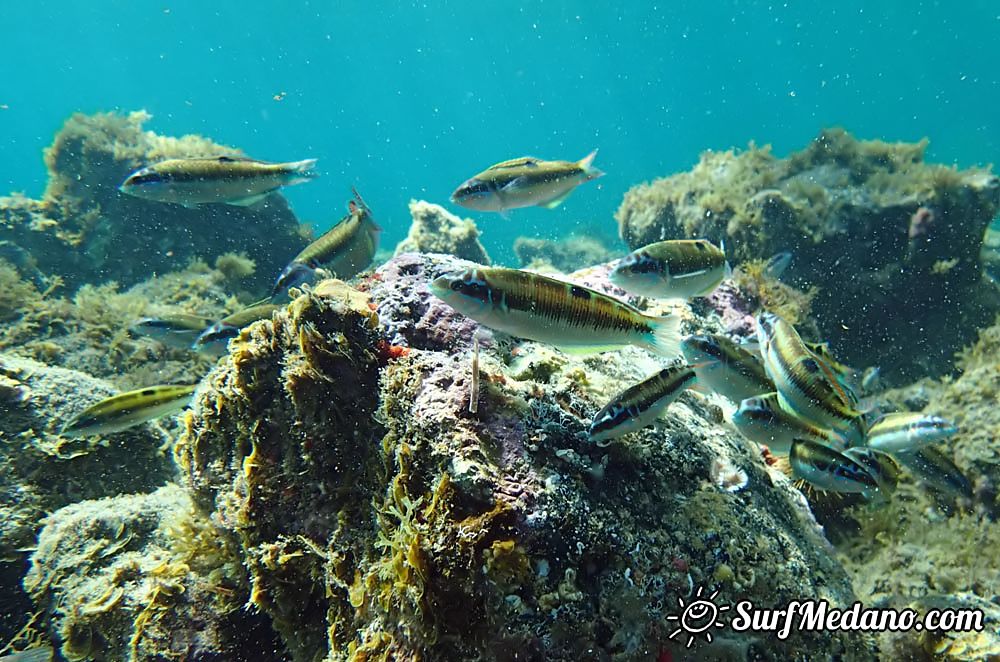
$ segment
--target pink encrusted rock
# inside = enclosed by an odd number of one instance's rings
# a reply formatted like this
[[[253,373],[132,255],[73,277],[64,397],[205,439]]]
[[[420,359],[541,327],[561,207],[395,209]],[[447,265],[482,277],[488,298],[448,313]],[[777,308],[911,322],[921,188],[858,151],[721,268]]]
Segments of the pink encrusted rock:
[[[715,291],[705,298],[710,308],[717,313],[726,332],[730,334],[745,337],[755,335],[755,320],[752,307],[748,300],[732,282],[725,280]]]

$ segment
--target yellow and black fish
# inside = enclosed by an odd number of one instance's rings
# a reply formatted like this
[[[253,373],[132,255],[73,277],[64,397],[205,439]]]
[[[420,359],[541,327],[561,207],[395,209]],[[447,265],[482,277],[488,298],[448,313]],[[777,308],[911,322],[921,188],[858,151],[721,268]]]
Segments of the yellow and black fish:
[[[609,276],[612,283],[633,294],[655,298],[689,298],[708,295],[732,272],[723,250],[704,239],[693,240],[670,240],[653,243],[638,249],[621,259]]]
[[[682,351],[689,364],[693,365],[699,377],[699,382],[708,389],[738,403],[748,398],[775,391],[775,385],[767,375],[759,354],[754,352],[722,335],[714,334],[687,336],[681,343]]]
[[[595,415],[589,431],[590,440],[599,444],[628,433],[651,425],[668,406],[678,398],[685,389],[693,387],[698,379],[695,372],[689,365],[681,364],[663,369],[618,395]]]
[[[226,352],[229,340],[236,337],[243,328],[259,320],[270,318],[281,306],[269,303],[265,300],[235,312],[213,324],[202,332],[194,341],[192,348],[198,351],[213,355],[220,356]]]
[[[835,373],[826,363],[807,348],[792,325],[772,313],[763,313],[757,317],[757,335],[766,372],[775,384],[781,407],[817,427],[832,429],[845,439],[849,446],[862,444],[867,431],[863,414],[856,407],[857,399],[841,382]]]
[[[603,172],[593,166],[597,149],[579,161],[546,161],[531,157],[523,157],[496,164],[466,181],[454,191],[451,197],[452,202],[472,210],[504,212],[511,209],[533,206],[539,206],[551,209],[562,203],[578,185],[602,176]]]
[[[181,410],[188,405],[198,385],[158,385],[127,392],[102,400],[79,413],[64,425],[59,434],[69,437],[78,437],[114,433]]]
[[[430,285],[431,292],[461,313],[489,327],[518,337],[550,344],[569,351],[598,352],[634,345],[665,356],[677,356],[679,317],[671,315],[656,317],[648,316],[626,303],[583,286],[516,269],[480,267],[437,278]]]
[[[183,313],[177,313],[160,316],[140,318],[129,327],[130,334],[146,336],[175,349],[190,349],[193,341],[212,324],[214,320],[200,316]]]
[[[377,250],[381,229],[373,220],[371,212],[356,190],[352,189],[355,198],[348,203],[349,213],[342,220],[300,252],[285,268],[275,283],[272,292],[273,299],[292,287],[297,287],[315,278],[316,270],[321,268],[337,278],[346,280],[356,275],[370,264]]]
[[[834,431],[817,427],[788,412],[781,406],[776,392],[744,399],[732,418],[733,424],[742,435],[759,444],[766,445],[772,452],[782,455],[788,454],[794,439],[801,438],[823,444],[842,451],[846,446],[844,439]]]
[[[950,438],[959,431],[952,422],[940,417],[918,413],[900,412],[886,414],[869,427],[866,442],[866,446],[885,452],[896,453],[916,450],[924,446]]]
[[[792,475],[819,489],[835,492],[850,493],[860,493],[868,499],[875,499],[879,494],[880,487],[877,480],[863,463],[837,450],[823,444],[804,439],[795,439],[792,444],[789,455],[789,462],[792,469]]]
[[[168,159],[143,168],[131,174],[119,188],[121,192],[144,199],[193,207],[203,204],[218,203],[242,206],[252,205],[284,186],[301,183],[316,178],[315,159],[284,163],[272,163],[241,157],[220,156],[211,158]]]

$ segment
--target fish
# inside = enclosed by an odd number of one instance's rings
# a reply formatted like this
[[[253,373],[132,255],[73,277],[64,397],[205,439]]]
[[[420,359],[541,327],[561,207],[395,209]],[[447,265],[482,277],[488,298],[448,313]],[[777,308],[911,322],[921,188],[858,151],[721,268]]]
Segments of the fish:
[[[797,439],[792,442],[789,459],[793,477],[800,479],[817,488],[828,491],[843,493],[859,493],[869,499],[875,499],[880,489],[876,479],[864,464],[837,450],[820,443],[804,439]]]
[[[168,159],[140,169],[129,175],[119,188],[122,193],[147,200],[177,204],[191,208],[201,205],[217,203],[241,206],[253,205],[284,186],[306,182],[318,176],[314,169],[317,159],[283,163],[272,163],[241,157],[219,156],[210,158]]]
[[[546,161],[531,157],[521,157],[496,164],[467,180],[455,190],[451,196],[452,202],[466,208],[481,211],[505,212],[511,209],[536,206],[552,209],[564,202],[577,186],[606,174],[592,165],[597,153],[596,149],[578,162],[562,161]]]
[[[834,431],[817,427],[798,417],[782,408],[776,393],[769,393],[764,395],[751,397],[743,400],[732,417],[733,424],[743,436],[761,445],[765,445],[774,453],[784,455],[788,454],[794,439],[801,438],[823,444],[842,451],[846,446],[846,441]]]
[[[679,352],[679,316],[669,314],[661,317],[647,316],[631,305],[612,297],[580,285],[521,270],[505,268],[475,267],[437,277],[429,286],[433,294],[459,312],[488,327],[518,337],[549,344],[566,351],[583,353],[607,351],[633,345],[663,356],[676,356]]]
[[[670,240],[653,243],[637,249],[620,260],[609,276],[612,283],[632,294],[654,298],[673,298],[688,299],[710,294],[732,271],[723,249],[704,239],[692,240]]]
[[[32,647],[28,649],[0,656],[0,662],[51,662],[54,654],[54,649],[49,645]]]
[[[193,341],[206,329],[214,323],[212,319],[196,315],[181,313],[141,318],[130,325],[129,332],[134,336],[146,336],[174,349],[190,349]]]
[[[272,300],[293,287],[315,280],[317,269],[321,268],[342,280],[346,280],[358,274],[371,263],[377,250],[382,229],[372,218],[371,212],[356,190],[351,188],[355,198],[348,203],[348,214],[329,230],[307,246],[289,262],[277,279],[272,290]]]
[[[864,414],[856,408],[857,400],[845,389],[829,366],[806,347],[793,326],[772,313],[762,313],[756,319],[758,340],[766,372],[775,384],[781,407],[816,427],[832,429],[844,438],[849,446],[861,445],[867,433]]]
[[[767,261],[764,267],[764,274],[767,276],[776,280],[781,277],[791,263],[793,258],[793,253],[788,251],[784,251],[776,254]]]
[[[916,477],[932,488],[947,495],[971,500],[973,496],[972,484],[959,467],[942,450],[935,446],[925,446],[914,451],[902,452],[895,455],[896,459]]]
[[[237,336],[241,329],[259,320],[270,318],[273,313],[282,306],[270,303],[263,300],[219,320],[204,330],[192,343],[192,349],[214,355],[220,356],[227,351],[228,341]]]
[[[79,437],[114,433],[139,425],[148,421],[180,411],[188,405],[197,386],[198,385],[157,385],[127,392],[104,399],[87,408],[69,420],[60,431],[60,435],[68,437]]]
[[[685,337],[681,344],[682,352],[688,363],[694,365],[700,382],[708,389],[738,403],[745,399],[775,391],[775,385],[767,375],[759,355],[731,340],[725,336],[716,334],[704,334]]]
[[[867,447],[857,446],[845,449],[842,453],[865,467],[870,475],[874,478],[879,487],[879,495],[886,498],[895,491],[901,472],[901,467],[892,455]]]
[[[941,417],[908,412],[886,414],[872,424],[868,431],[866,445],[871,448],[885,452],[894,453],[916,450],[924,446],[950,438],[958,432],[958,428],[951,422]]]
[[[681,395],[685,389],[693,387],[697,381],[697,374],[688,364],[677,364],[661,370],[618,395],[596,414],[589,429],[590,440],[601,445],[608,445],[602,443],[651,425],[669,405]]]

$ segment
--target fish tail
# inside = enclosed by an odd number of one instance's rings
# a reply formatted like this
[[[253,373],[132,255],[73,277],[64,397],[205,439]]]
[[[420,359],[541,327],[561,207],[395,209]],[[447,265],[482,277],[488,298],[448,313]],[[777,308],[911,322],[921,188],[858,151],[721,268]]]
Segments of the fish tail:
[[[604,175],[605,173],[599,169],[593,166],[593,162],[598,152],[598,148],[594,150],[578,162],[579,167],[583,170],[589,180],[595,179]]]
[[[670,314],[660,317],[649,318],[648,323],[652,330],[648,335],[644,344],[647,349],[661,356],[674,358],[681,353],[680,316]]]
[[[315,168],[318,159],[306,159],[301,161],[293,162],[286,164],[291,184],[305,182],[318,177],[319,173]]]

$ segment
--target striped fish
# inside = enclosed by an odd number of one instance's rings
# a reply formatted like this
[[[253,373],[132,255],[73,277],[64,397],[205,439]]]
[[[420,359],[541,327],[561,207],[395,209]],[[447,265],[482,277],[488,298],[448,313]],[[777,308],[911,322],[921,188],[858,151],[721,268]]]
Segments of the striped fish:
[[[891,455],[871,448],[856,446],[843,451],[844,454],[865,467],[878,484],[880,497],[888,497],[895,491],[901,472],[900,466]]]
[[[712,334],[691,336],[684,339],[680,346],[687,361],[695,367],[700,383],[710,390],[738,403],[748,398],[775,391],[775,385],[767,375],[759,356],[724,336]]]
[[[653,243],[636,250],[620,260],[610,275],[612,283],[633,294],[655,298],[689,298],[708,295],[732,272],[723,250],[704,239],[693,240],[670,240]]]
[[[695,385],[697,378],[695,371],[689,365],[681,364],[666,368],[622,392],[596,414],[589,431],[590,440],[603,446],[612,439],[651,425],[669,405],[677,399],[685,389]]]
[[[533,206],[539,206],[551,209],[561,204],[578,185],[602,176],[603,172],[592,165],[598,151],[595,150],[578,162],[541,160],[533,157],[521,157],[496,164],[466,181],[454,191],[451,197],[452,202],[472,210],[504,212],[511,209]]]
[[[860,445],[865,438],[866,428],[862,413],[855,408],[856,400],[844,388],[828,365],[808,349],[792,326],[774,314],[762,313],[757,319],[757,333],[766,372],[775,384],[781,407],[817,427],[832,429],[844,438],[849,445]]]
[[[253,205],[284,186],[301,183],[315,178],[315,159],[284,163],[271,163],[242,157],[220,156],[211,158],[168,159],[143,168],[131,174],[119,188],[121,192],[144,199],[193,207],[203,204],[218,203],[242,206]]]
[[[229,340],[236,337],[243,328],[259,320],[270,318],[281,306],[269,303],[260,302],[235,312],[216,322],[205,330],[197,337],[192,346],[194,350],[218,356],[226,353]]]
[[[358,274],[370,264],[377,250],[381,229],[373,220],[371,212],[356,190],[351,188],[355,198],[348,203],[349,213],[343,219],[296,255],[280,274],[273,287],[272,298],[277,297],[289,289],[314,280],[317,269],[321,268],[342,280],[346,280]]]
[[[789,455],[789,460],[792,470],[792,475],[819,489],[835,492],[850,493],[859,493],[869,499],[875,498],[879,493],[878,482],[865,465],[839,451],[822,444],[803,439],[796,439],[792,444]]]
[[[885,452],[895,453],[916,450],[926,445],[947,439],[955,435],[958,430],[954,424],[944,418],[917,413],[890,413],[877,420],[868,430],[866,445],[871,448]]]
[[[479,267],[437,278],[430,285],[431,292],[461,313],[488,327],[522,338],[550,344],[568,351],[599,352],[634,345],[664,356],[676,356],[679,351],[678,337],[679,318],[675,316],[652,317],[615,298],[579,285],[516,269]]]
[[[63,426],[59,434],[69,437],[79,437],[118,432],[181,410],[188,405],[197,385],[158,385],[127,392],[100,401],[75,416]]]
[[[802,438],[842,450],[846,445],[844,439],[832,430],[819,428],[788,412],[781,406],[776,392],[744,399],[732,418],[733,424],[742,435],[759,444],[765,445],[774,453],[784,455],[789,453],[793,441],[797,438]]]
[[[973,499],[973,489],[971,483],[961,470],[945,453],[935,446],[925,446],[914,451],[897,453],[895,457],[916,477],[937,491],[956,497],[968,499]]]
[[[169,347],[176,349],[190,349],[193,341],[212,324],[214,320],[200,316],[182,313],[161,316],[140,318],[129,327],[130,334],[149,337]]]

